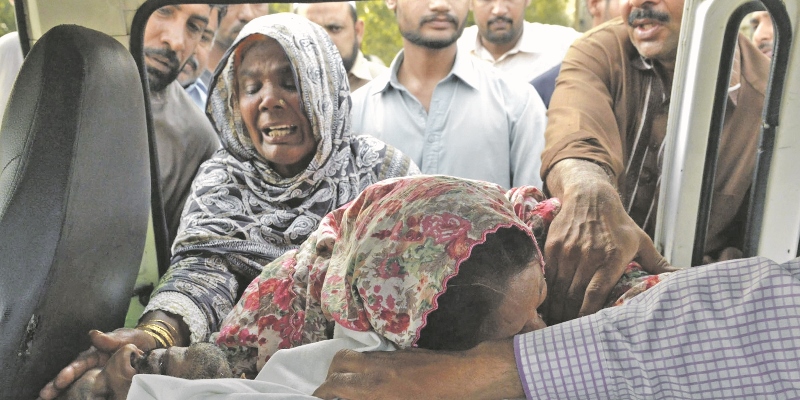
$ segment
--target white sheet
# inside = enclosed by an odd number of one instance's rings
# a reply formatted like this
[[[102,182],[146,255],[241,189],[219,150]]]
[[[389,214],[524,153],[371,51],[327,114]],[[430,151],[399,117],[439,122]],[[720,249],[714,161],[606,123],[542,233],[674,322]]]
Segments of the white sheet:
[[[165,376],[139,374],[134,377],[128,396],[128,400],[174,399],[211,400],[256,398],[261,399],[315,399],[311,394],[325,379],[330,364],[337,351],[344,349],[352,349],[358,351],[395,351],[394,345],[373,332],[356,332],[336,325],[333,339],[285,350],[281,350],[274,354],[254,380],[234,379],[189,380]]]

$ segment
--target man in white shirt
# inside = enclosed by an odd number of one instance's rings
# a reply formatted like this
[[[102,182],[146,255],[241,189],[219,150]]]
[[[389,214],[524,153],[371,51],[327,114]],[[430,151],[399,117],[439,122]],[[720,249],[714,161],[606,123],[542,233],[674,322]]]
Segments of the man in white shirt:
[[[500,69],[504,75],[527,82],[560,64],[571,43],[582,34],[569,27],[528,22],[524,20],[524,13],[531,0],[471,0],[470,7],[473,13],[476,25],[466,28],[458,42],[459,49]]]
[[[412,159],[424,174],[441,174],[492,182],[506,188],[524,185],[541,186],[539,170],[544,142],[543,132],[546,122],[544,105],[532,86],[501,78],[498,71],[458,49],[456,43],[466,21],[470,0],[386,0],[386,4],[396,15],[399,29],[403,39],[403,47],[391,64],[389,70],[352,94],[353,106],[352,128],[355,133],[372,135],[398,148]]]

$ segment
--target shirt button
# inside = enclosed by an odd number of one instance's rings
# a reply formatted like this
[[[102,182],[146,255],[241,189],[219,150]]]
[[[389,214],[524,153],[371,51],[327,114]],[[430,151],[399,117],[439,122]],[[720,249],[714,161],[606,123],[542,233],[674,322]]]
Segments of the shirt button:
[[[428,143],[434,143],[435,139],[433,136],[429,136],[427,139]]]

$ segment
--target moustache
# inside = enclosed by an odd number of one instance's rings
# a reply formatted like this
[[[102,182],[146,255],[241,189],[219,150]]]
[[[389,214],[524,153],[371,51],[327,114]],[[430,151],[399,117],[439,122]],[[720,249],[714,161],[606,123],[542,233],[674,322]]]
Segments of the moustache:
[[[196,71],[198,68],[198,63],[195,57],[193,56],[187,60],[187,61],[184,66],[184,71],[188,65],[192,70]]]
[[[180,62],[175,52],[169,49],[155,48],[145,48],[144,50],[145,56],[151,56],[155,55],[166,59],[168,64],[174,69],[178,69],[180,66]]]
[[[513,20],[510,18],[503,16],[498,16],[494,18],[492,18],[487,22],[487,26],[497,22],[502,21],[510,25],[513,25]]]
[[[650,19],[658,21],[664,23],[668,22],[670,18],[669,14],[662,12],[656,11],[649,7],[643,8],[637,8],[632,11],[629,16],[627,21],[629,26],[633,25],[635,20],[640,19]]]
[[[426,16],[420,19],[420,25],[422,25],[429,22],[432,22],[443,17],[447,20],[446,21],[451,23],[455,26],[458,26],[458,23],[456,19],[453,15],[447,14],[436,14],[432,15]]]

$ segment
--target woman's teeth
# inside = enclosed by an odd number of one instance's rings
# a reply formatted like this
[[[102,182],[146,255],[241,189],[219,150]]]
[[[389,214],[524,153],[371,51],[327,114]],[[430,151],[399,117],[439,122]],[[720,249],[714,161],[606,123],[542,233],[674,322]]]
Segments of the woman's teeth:
[[[265,131],[266,136],[278,138],[276,137],[282,137],[288,135],[292,132],[292,127],[290,126],[281,126],[279,127],[274,127],[269,129]]]

